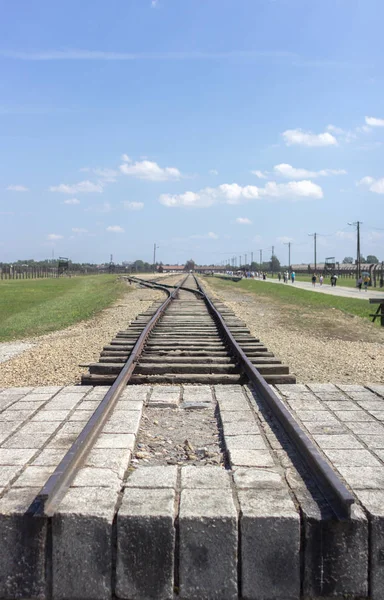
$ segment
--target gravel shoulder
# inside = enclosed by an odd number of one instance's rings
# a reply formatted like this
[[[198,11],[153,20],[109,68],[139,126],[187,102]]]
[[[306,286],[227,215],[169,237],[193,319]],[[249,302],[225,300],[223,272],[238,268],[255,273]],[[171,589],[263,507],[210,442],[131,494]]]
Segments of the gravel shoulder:
[[[221,299],[245,322],[254,336],[260,338],[277,357],[290,366],[290,371],[296,375],[298,382],[339,383],[357,384],[384,383],[384,331],[364,319],[344,314],[340,311],[315,311],[306,314],[280,302],[258,298],[253,294],[235,288],[219,289],[205,277],[203,281],[208,293]]]
[[[0,363],[0,387],[4,388],[22,386],[69,385],[79,383],[81,375],[88,370],[77,365],[97,361],[104,345],[108,344],[120,329],[126,329],[131,321],[140,313],[145,311],[156,300],[165,299],[164,293],[149,289],[130,289],[120,300],[90,320],[79,323],[66,329],[39,337],[19,341],[18,345],[23,349],[22,344],[28,344],[27,349],[17,356]],[[5,354],[5,344],[0,344],[0,350],[3,345]],[[9,343],[6,351],[9,353]]]

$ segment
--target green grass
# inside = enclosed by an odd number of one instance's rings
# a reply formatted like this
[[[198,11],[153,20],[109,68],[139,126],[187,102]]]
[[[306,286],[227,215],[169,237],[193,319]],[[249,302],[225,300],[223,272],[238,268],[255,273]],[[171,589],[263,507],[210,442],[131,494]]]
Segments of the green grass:
[[[346,287],[351,287],[356,288],[356,278],[345,278],[339,277],[337,281],[337,286]],[[296,274],[296,280],[298,281],[312,283],[312,275]],[[324,284],[330,285],[330,276],[324,276]],[[319,285],[319,277],[318,275],[316,286]]]
[[[98,275],[80,277],[51,279],[21,280],[8,280],[0,281],[0,341],[7,341],[40,335],[65,328],[73,324],[91,317],[112,303],[128,289],[122,282],[118,281],[116,275]]]
[[[217,278],[209,277],[209,283],[218,289],[226,289],[230,288],[233,290],[240,289],[244,291],[251,292],[262,298],[267,298],[287,305],[291,305],[297,307],[302,307],[305,312],[309,309],[312,310],[335,309],[339,310],[345,313],[368,319],[373,310],[368,301],[364,301],[359,299],[352,299],[303,290],[284,284],[278,285],[271,283],[254,280],[248,280],[244,279],[236,283]]]

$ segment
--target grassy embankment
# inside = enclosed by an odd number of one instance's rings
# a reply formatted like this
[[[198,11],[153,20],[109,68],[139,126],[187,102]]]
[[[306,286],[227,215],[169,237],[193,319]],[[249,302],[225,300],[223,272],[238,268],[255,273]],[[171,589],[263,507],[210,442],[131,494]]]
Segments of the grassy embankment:
[[[129,288],[121,282],[117,281],[116,275],[98,275],[80,277],[51,279],[21,280],[8,280],[0,281],[0,341],[7,341],[35,336],[62,329],[80,321],[90,318],[122,296]]]
[[[234,291],[237,289],[255,294],[261,298],[267,298],[274,302],[278,302],[287,306],[295,306],[295,308],[302,308],[304,312],[316,310],[336,309],[348,314],[368,319],[373,307],[366,301],[358,299],[352,299],[309,291],[299,289],[289,285],[278,285],[271,283],[255,280],[248,280],[244,279],[236,283],[229,280],[227,281],[222,279],[210,277],[207,281],[217,289],[228,289],[229,287]],[[376,324],[379,325],[379,320],[376,320]]]

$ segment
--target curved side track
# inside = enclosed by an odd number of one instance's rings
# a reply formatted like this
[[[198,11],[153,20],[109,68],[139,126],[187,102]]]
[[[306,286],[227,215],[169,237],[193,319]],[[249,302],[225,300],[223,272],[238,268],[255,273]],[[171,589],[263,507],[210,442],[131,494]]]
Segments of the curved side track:
[[[182,383],[209,384],[241,384],[247,380],[237,358],[228,345],[222,331],[213,317],[205,300],[205,295],[198,287],[197,281],[189,275],[187,286],[183,285],[176,300],[166,311],[157,326],[152,332],[131,379],[132,384],[178,384]],[[260,340],[252,336],[248,328],[228,307],[221,303],[217,303],[223,319],[234,337],[248,357],[268,383],[280,384],[295,383],[295,376],[289,373],[289,367],[276,358]],[[88,365],[90,373],[82,376],[83,385],[111,385],[120,372],[131,351],[138,336],[150,318],[152,308],[132,322],[127,330],[119,332],[109,345],[105,346],[98,362]],[[135,282],[146,286],[160,288],[157,282],[145,282],[132,277]]]

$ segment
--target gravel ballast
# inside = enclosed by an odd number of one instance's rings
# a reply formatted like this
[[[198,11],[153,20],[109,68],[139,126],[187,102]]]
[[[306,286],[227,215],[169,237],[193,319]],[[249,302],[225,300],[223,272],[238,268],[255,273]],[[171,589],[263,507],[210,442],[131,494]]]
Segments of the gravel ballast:
[[[364,385],[370,383],[384,383],[384,328],[379,328],[364,319],[344,314],[339,311],[315,311],[306,313],[293,310],[292,308],[254,295],[232,287],[225,290],[211,286],[208,278],[203,278],[204,285],[209,295],[217,297],[228,305],[246,324],[254,336],[258,338],[285,364],[289,365],[291,373],[296,374],[298,382],[307,383],[313,382],[322,383],[348,383]]]

